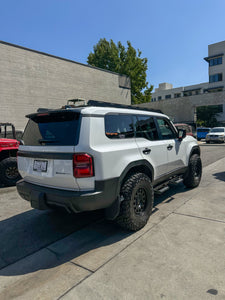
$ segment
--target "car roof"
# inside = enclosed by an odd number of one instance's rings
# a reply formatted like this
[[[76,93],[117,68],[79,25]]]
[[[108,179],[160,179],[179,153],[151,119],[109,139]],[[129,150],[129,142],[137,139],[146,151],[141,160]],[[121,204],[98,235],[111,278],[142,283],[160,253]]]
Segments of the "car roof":
[[[108,106],[110,107],[90,106],[82,106],[74,107],[68,106],[60,109],[40,109],[35,113],[31,113],[33,114],[26,115],[26,117],[31,118],[32,118],[39,115],[45,114],[60,113],[72,111],[80,113],[83,115],[91,116],[95,116],[100,115],[98,116],[103,116],[110,113],[119,114],[134,114],[156,116],[165,117],[169,119],[168,116],[165,115],[161,113],[148,110],[144,110],[133,108],[120,108],[114,107]]]
[[[128,114],[137,114],[144,115],[161,116],[165,117],[165,115],[161,113],[148,111],[143,110],[139,109],[132,109],[108,107],[104,107],[86,106],[88,107],[83,107],[81,110],[81,114],[89,114],[105,115],[109,113]],[[167,115],[166,117],[168,118]],[[76,108],[75,110],[77,110]]]

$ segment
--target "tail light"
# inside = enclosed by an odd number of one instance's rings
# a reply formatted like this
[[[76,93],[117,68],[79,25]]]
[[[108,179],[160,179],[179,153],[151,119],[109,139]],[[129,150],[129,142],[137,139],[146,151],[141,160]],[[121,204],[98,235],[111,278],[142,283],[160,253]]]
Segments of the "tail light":
[[[84,154],[80,153],[82,154],[74,154],[73,157],[73,173],[75,178],[83,178],[90,177],[94,176],[93,163],[93,157],[88,154]]]

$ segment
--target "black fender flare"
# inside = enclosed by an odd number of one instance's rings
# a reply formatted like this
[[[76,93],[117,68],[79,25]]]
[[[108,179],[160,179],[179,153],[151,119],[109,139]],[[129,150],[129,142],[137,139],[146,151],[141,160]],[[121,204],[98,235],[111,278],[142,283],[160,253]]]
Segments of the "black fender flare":
[[[149,176],[153,182],[154,176],[154,169],[152,165],[146,160],[142,160],[134,161],[128,164],[126,168],[124,169],[119,178],[118,182],[117,193],[116,191],[117,196],[114,202],[110,206],[105,209],[105,215],[106,219],[110,220],[114,220],[119,214],[120,210],[120,196],[119,198],[121,187],[123,183],[129,175],[135,172],[142,172]]]

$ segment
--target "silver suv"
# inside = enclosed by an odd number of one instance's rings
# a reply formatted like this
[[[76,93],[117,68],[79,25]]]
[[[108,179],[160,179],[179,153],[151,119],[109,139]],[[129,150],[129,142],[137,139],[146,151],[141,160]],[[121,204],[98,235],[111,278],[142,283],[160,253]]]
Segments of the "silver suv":
[[[168,118],[164,114],[131,106],[115,105],[103,102],[89,101],[88,104],[78,107],[67,106],[62,109],[54,110],[43,110],[27,116],[29,120],[23,135],[23,140],[18,152],[18,169],[23,178],[17,184],[17,189],[21,197],[30,202],[32,207],[38,209],[47,209],[51,207],[60,206],[71,212],[80,212],[101,209],[105,209],[106,218],[114,220],[124,228],[136,231],[143,227],[147,222],[151,214],[153,203],[154,193],[161,193],[169,188],[170,184],[183,181],[186,186],[192,188],[198,186],[201,178],[202,168],[199,146],[194,138],[186,135],[184,130],[177,130]]]

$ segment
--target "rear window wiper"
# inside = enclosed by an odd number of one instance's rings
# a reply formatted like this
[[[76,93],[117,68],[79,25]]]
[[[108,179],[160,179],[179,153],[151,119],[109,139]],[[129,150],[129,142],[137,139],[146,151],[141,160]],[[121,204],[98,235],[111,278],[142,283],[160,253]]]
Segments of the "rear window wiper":
[[[59,141],[57,140],[53,140],[43,139],[39,139],[38,141],[40,144],[45,143],[54,143]]]

